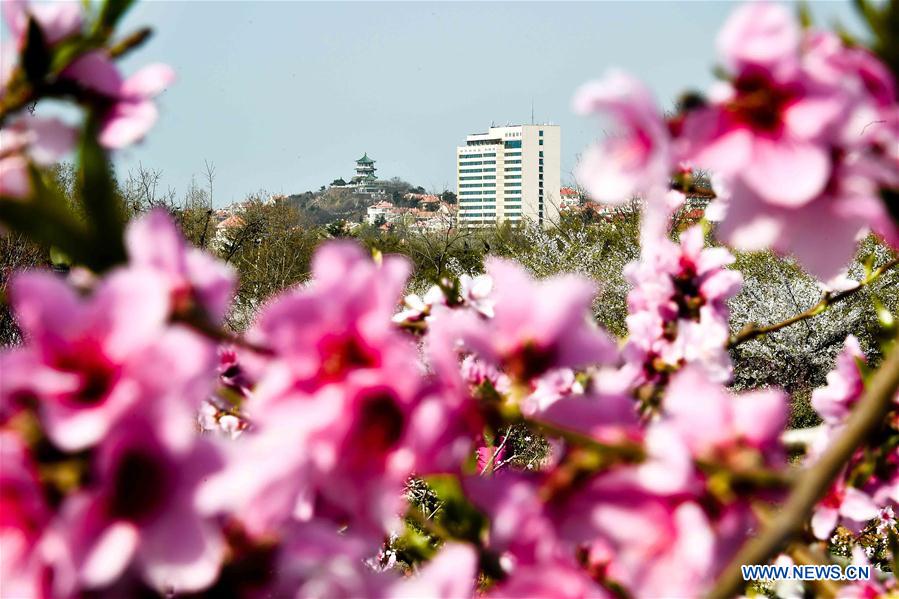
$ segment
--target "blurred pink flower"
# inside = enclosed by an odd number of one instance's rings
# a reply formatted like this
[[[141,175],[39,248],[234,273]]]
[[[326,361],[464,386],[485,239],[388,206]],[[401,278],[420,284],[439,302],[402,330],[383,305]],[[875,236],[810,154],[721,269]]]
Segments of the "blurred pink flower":
[[[400,583],[398,579],[385,573],[373,570],[364,565],[365,560],[373,554],[374,548],[368,539],[363,539],[346,532],[338,532],[338,528],[330,521],[314,520],[303,524],[295,523],[284,527],[280,530],[282,541],[268,568],[262,570],[256,579],[239,579],[238,584],[248,585],[241,596],[260,597],[387,597],[390,586]],[[251,555],[247,557],[252,564],[257,557]]]
[[[521,412],[530,419],[555,425],[567,430],[584,434],[600,441],[614,444],[623,440],[642,437],[636,408],[637,404],[629,393],[594,389],[592,384],[588,389],[583,389],[570,369],[560,369],[549,372],[537,380],[532,393],[522,402]]]
[[[716,533],[708,516],[697,503],[649,493],[638,487],[625,477],[617,477],[613,471],[611,476],[598,476],[555,509],[560,534],[570,542],[587,544],[604,548],[606,564],[594,564],[611,582],[622,584],[636,596],[663,596],[692,597],[701,595],[714,578],[718,562],[727,559],[723,547],[716,542]]]
[[[43,565],[38,546],[50,517],[50,511],[46,503],[39,482],[37,468],[24,444],[17,434],[3,429],[0,433],[0,515],[0,578],[3,582],[3,597],[39,597],[47,594],[43,572]]]
[[[837,426],[843,423],[860,397],[864,389],[860,364],[864,364],[866,360],[857,340],[853,335],[849,335],[845,340],[843,349],[837,357],[835,369],[827,374],[827,385],[813,391],[811,399],[811,405],[829,427]]]
[[[200,308],[212,323],[219,323],[224,317],[229,307],[236,285],[236,275],[233,268],[203,251],[187,243],[169,215],[163,209],[156,209],[129,223],[126,233],[126,242],[130,263],[135,267],[148,269],[159,275],[168,291],[174,312],[187,315]]]
[[[749,465],[762,465],[777,469],[786,467],[786,456],[779,439],[787,423],[788,411],[788,397],[780,390],[760,390],[733,395],[721,385],[711,382],[702,371],[693,366],[689,366],[672,376],[664,399],[662,423],[675,429],[694,457],[710,461],[718,461],[736,470]]]
[[[4,18],[11,34],[15,39],[19,49],[23,48],[25,44],[29,19],[35,19],[47,44],[52,45],[68,37],[80,32],[83,24],[83,12],[81,3],[75,0],[44,3],[32,3],[25,0],[5,0],[2,4]]]
[[[0,136],[0,195],[12,198],[25,198],[31,193],[30,176],[28,170],[29,160],[40,166],[50,166],[65,155],[74,147],[77,134],[75,130],[56,118],[45,119],[33,117],[21,117],[3,130]]]
[[[174,71],[166,65],[155,64],[144,67],[124,81],[113,63],[100,49],[80,56],[62,72],[61,76],[71,80],[91,91],[106,97],[109,103],[103,114],[98,139],[101,144],[110,149],[120,149],[141,140],[155,123],[158,117],[158,111],[152,99],[175,81]]]
[[[798,53],[801,36],[800,29],[789,9],[781,5],[765,2],[748,2],[735,9],[718,34],[717,41],[718,50],[725,62],[726,67],[735,72],[756,68],[760,68],[772,73],[779,79],[791,76],[798,66]]]
[[[491,277],[487,275],[478,275],[474,277],[463,273],[459,278],[459,283],[461,300],[463,305],[468,307],[487,318],[492,318],[494,315],[494,310],[495,302],[491,295],[493,287],[493,281]]]
[[[59,277],[45,272],[22,273],[11,284],[11,299],[27,344],[0,354],[0,368],[4,373],[0,395],[5,413],[33,400],[50,439],[61,448],[73,452],[96,444],[139,402],[144,402],[142,409],[160,415],[171,439],[183,439],[192,433],[192,415],[209,391],[214,374],[214,345],[183,328],[165,327],[169,306],[165,288],[151,271],[119,270],[106,277],[89,298],[82,298]]]
[[[421,568],[417,574],[394,583],[387,589],[386,596],[390,599],[418,599],[426,597],[436,599],[459,599],[475,596],[475,587],[478,569],[478,555],[471,546],[456,542],[446,542],[434,557]]]
[[[852,256],[859,237],[872,229],[893,244],[899,243],[899,232],[880,196],[880,188],[899,185],[899,130],[894,83],[885,66],[864,49],[847,48],[836,35],[817,31],[802,32],[785,7],[754,2],[736,10],[719,37],[719,45],[734,80],[718,85],[710,95],[710,104],[688,112],[679,145],[688,159],[723,176],[724,186],[719,190],[727,213],[720,230],[728,242],[743,250],[770,248],[795,255],[811,273],[826,281],[836,276]]]
[[[66,499],[61,511],[71,558],[78,575],[78,586],[88,589],[101,589],[117,581],[132,564],[145,582],[160,592],[188,592],[204,589],[215,580],[224,554],[224,546],[217,526],[196,509],[196,494],[200,483],[222,466],[222,458],[212,444],[200,437],[184,447],[170,446],[145,417],[140,415],[122,420],[99,446],[89,486]]]
[[[838,119],[845,104],[845,96],[837,90],[820,90],[798,68],[798,25],[783,6],[759,3],[741,7],[734,12],[719,35],[719,44],[730,67],[734,69],[734,81],[721,84],[713,92],[712,105],[689,112],[684,123],[683,135],[687,143],[687,159],[699,166],[726,176],[738,176],[753,190],[771,204],[792,207],[805,205],[824,189],[830,172],[827,128]]]
[[[416,372],[417,352],[409,339],[392,325],[391,320],[409,272],[409,265],[404,258],[389,256],[379,266],[358,246],[352,243],[332,242],[321,247],[314,256],[312,266],[312,284],[302,289],[288,290],[265,305],[247,335],[248,340],[271,349],[275,354],[275,360],[264,359],[260,365],[249,355],[245,363],[252,377],[272,365],[290,370],[293,386],[311,390],[332,382],[344,380],[355,372],[373,369],[401,372]]]
[[[572,275],[563,275],[543,281],[534,281],[521,266],[507,260],[488,258],[487,271],[494,281],[495,316],[485,322],[469,313],[442,311],[432,324],[429,343],[431,359],[441,368],[452,369],[460,350],[471,352],[484,362],[498,367],[513,380],[526,381],[539,376],[553,368],[566,367],[574,368],[611,361],[617,353],[614,343],[590,318],[590,309],[595,291],[594,285],[585,279]]]
[[[490,518],[488,548],[499,555],[499,562],[505,573],[507,581],[494,588],[491,597],[516,596],[528,582],[533,584],[540,578],[539,573],[552,572],[559,575],[562,595],[568,596],[562,589],[574,590],[572,596],[577,596],[580,591],[586,596],[602,596],[602,592],[575,560],[575,547],[559,538],[550,514],[539,496],[538,478],[506,471],[489,478],[475,476],[464,478],[463,483],[468,498]],[[548,593],[548,588],[538,584],[535,588],[527,592],[528,597],[558,596]]]
[[[617,203],[626,201],[638,195],[652,195],[654,191],[667,189],[673,165],[669,135],[664,121],[648,89],[641,83],[624,72],[612,70],[601,80],[585,84],[577,92],[574,101],[575,111],[583,115],[608,112],[623,129],[616,135],[587,149],[577,169],[577,179],[593,199],[602,202]]]

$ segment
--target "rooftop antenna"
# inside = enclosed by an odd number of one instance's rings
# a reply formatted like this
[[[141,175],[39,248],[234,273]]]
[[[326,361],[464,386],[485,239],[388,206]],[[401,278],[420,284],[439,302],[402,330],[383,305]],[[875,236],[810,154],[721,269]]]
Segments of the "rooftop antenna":
[[[533,98],[532,96],[531,109],[531,124],[533,125],[535,124],[534,113],[534,103]]]

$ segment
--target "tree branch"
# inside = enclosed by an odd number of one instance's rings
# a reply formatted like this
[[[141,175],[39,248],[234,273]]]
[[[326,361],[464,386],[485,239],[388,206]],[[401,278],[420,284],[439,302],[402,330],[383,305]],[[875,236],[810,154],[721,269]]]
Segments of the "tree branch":
[[[817,303],[808,309],[785,320],[771,325],[760,326],[755,323],[747,323],[736,335],[732,336],[727,345],[727,349],[731,349],[745,342],[803,321],[823,313],[831,306],[845,299],[854,295],[874,282],[882,275],[899,264],[899,258],[895,258],[876,269],[867,277],[854,286],[838,293],[825,292]]]
[[[853,454],[884,421],[889,411],[894,405],[894,398],[899,387],[899,343],[897,343],[869,383],[865,392],[838,437],[815,463],[802,473],[786,501],[761,533],[746,543],[719,578],[709,597],[715,599],[726,599],[737,594],[746,583],[742,578],[741,565],[765,564],[794,536],[800,532],[814,506],[827,491]]]

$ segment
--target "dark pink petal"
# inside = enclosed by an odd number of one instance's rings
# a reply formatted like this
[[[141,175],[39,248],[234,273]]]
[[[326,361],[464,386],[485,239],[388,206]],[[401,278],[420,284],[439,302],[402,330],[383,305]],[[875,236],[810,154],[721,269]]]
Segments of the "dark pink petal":
[[[115,65],[103,51],[95,50],[81,56],[72,63],[61,73],[61,77],[73,80],[88,89],[105,95],[111,98],[115,98],[119,96],[123,81]]]

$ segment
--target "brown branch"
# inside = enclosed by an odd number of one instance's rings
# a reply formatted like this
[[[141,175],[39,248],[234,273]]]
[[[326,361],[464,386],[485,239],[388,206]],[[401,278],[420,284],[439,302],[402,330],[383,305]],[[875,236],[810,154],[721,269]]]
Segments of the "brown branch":
[[[191,314],[181,314],[176,316],[174,320],[189,327],[198,333],[214,341],[227,343],[250,350],[261,355],[271,356],[275,353],[271,348],[256,344],[247,340],[240,335],[229,332],[209,322],[206,318],[201,315]]]
[[[728,341],[727,349],[731,349],[745,342],[809,319],[826,311],[829,307],[850,297],[867,287],[885,273],[899,264],[899,258],[895,258],[876,269],[867,277],[852,287],[839,293],[825,292],[816,304],[802,312],[775,324],[764,326],[760,326],[755,323],[749,323]]]
[[[894,398],[899,387],[899,344],[898,342],[870,381],[864,394],[848,419],[840,435],[817,461],[801,474],[795,486],[785,502],[774,515],[769,525],[765,526],[759,535],[749,540],[722,573],[709,596],[714,599],[725,599],[736,595],[746,583],[742,578],[741,565],[765,564],[795,536],[801,531],[813,507],[827,491],[856,450],[882,425],[889,411],[894,405]]]

